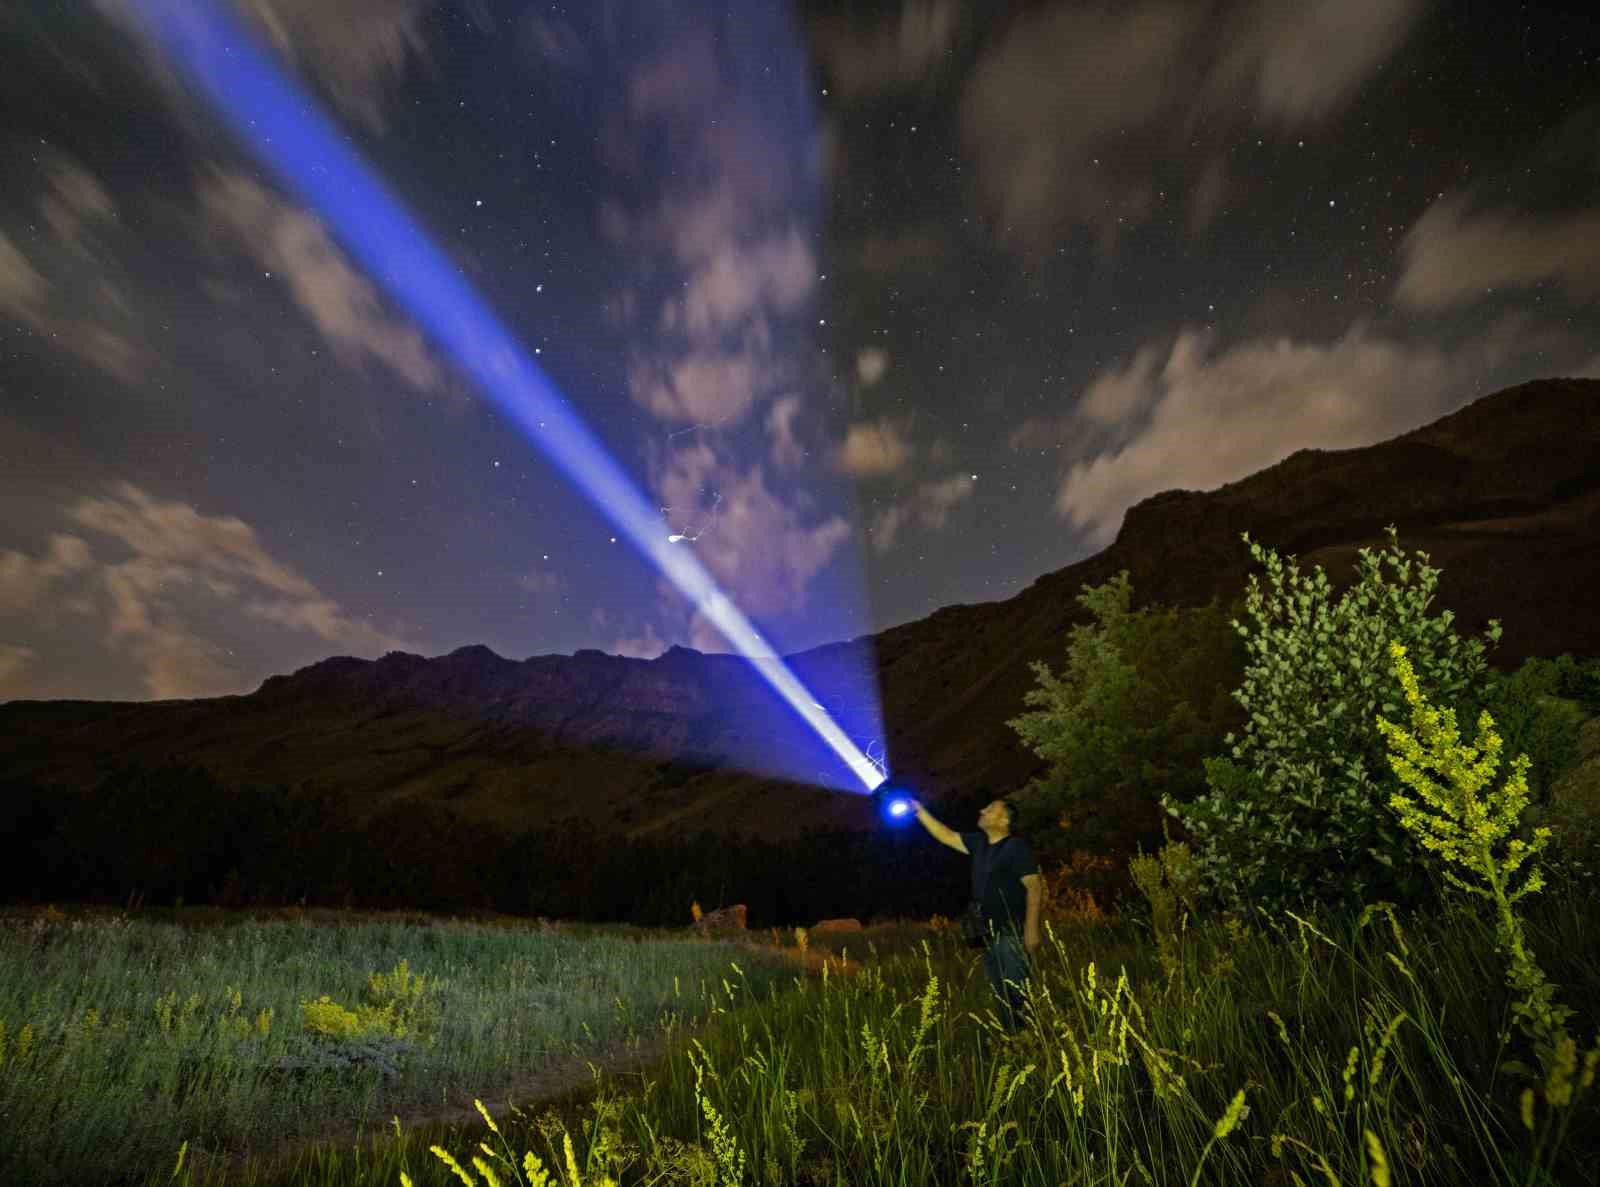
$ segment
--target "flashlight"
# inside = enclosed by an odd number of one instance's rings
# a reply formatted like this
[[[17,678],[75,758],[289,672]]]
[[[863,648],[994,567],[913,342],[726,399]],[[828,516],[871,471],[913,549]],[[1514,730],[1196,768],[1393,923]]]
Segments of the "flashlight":
[[[880,814],[892,823],[897,823],[910,816],[913,810],[912,796],[900,789],[883,786],[873,792],[873,797]]]

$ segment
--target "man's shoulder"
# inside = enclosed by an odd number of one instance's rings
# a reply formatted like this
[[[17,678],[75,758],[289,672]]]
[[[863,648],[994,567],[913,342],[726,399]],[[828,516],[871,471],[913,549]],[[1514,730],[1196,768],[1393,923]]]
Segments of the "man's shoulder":
[[[980,830],[971,831],[960,831],[958,834],[970,854],[974,854],[988,847],[986,835]]]

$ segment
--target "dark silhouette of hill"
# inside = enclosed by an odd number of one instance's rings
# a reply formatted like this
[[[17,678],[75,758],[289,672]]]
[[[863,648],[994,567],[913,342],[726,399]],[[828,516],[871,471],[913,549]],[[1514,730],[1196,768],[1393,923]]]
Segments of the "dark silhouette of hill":
[[[827,704],[865,695],[856,672],[876,670],[894,773],[934,803],[1016,788],[1038,768],[1004,722],[1021,711],[1033,659],[1061,667],[1071,626],[1091,619],[1074,600],[1083,588],[1129,569],[1136,608],[1151,602],[1186,607],[1239,597],[1254,566],[1240,533],[1298,561],[1303,574],[1321,564],[1338,591],[1352,584],[1357,549],[1385,547],[1384,524],[1395,523],[1403,551],[1425,550],[1442,573],[1433,612],[1451,609],[1460,634],[1480,635],[1490,618],[1500,618],[1505,634],[1490,663],[1507,672],[1531,655],[1600,655],[1600,380],[1550,379],[1500,391],[1392,441],[1341,451],[1306,450],[1217,491],[1166,491],[1133,506],[1109,549],[1040,579],[1008,601],[945,607],[925,619],[790,657],[794,667]],[[338,656],[268,680],[253,694],[205,700],[138,703],[18,702],[0,706],[0,779],[80,793],[120,765],[194,764],[208,768],[224,782],[323,787],[359,822],[408,804],[436,806],[513,832],[581,817],[600,831],[659,838],[704,828],[780,840],[809,827],[867,827],[872,817],[864,801],[748,772],[793,742],[773,723],[783,716],[743,660],[677,648],[650,662],[589,651],[511,661],[477,645],[431,659],[396,652],[374,662]]]

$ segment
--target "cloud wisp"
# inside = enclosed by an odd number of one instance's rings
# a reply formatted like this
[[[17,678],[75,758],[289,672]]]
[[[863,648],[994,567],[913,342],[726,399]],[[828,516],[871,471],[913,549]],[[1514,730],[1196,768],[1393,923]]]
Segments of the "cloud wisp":
[[[132,660],[145,694],[157,699],[223,695],[248,691],[268,673],[244,670],[228,637],[202,625],[232,618],[242,635],[260,636],[259,624],[272,624],[303,641],[308,637],[362,655],[415,647],[352,613],[271,552],[250,525],[234,516],[207,515],[188,503],[163,500],[125,481],[100,494],[79,497],[64,513],[74,531],[56,533],[44,554],[35,558],[19,551],[0,552],[0,616],[25,616],[35,626],[49,618],[44,609],[55,604],[97,626],[111,651]],[[25,666],[50,659],[31,646],[24,655],[12,648],[10,681],[16,687]]]
[[[34,238],[28,253],[0,228],[0,315],[8,316],[50,342],[124,384],[133,384],[149,366],[149,356],[136,342],[125,286],[105,239],[119,230],[118,209],[98,177],[78,160],[59,152],[50,152],[42,160],[42,184],[35,208],[50,234]]]
[[[964,87],[960,113],[963,136],[977,162],[977,190],[1003,240],[1029,252],[1054,245],[1064,233],[1083,228],[1104,254],[1128,231],[1154,217],[1164,207],[1187,202],[1190,230],[1201,228],[1243,182],[1230,178],[1215,147],[1220,136],[1257,118],[1283,131],[1307,127],[1336,113],[1405,41],[1425,9],[1420,0],[1322,0],[1291,6],[1260,0],[1231,7],[1144,0],[1116,7],[1058,6],[1031,11],[1014,22],[982,55]],[[1187,194],[1169,193],[1160,179],[1175,169],[1203,177]]]
[[[1389,439],[1449,413],[1480,377],[1558,343],[1530,328],[1524,318],[1505,319],[1467,345],[1451,350],[1386,336],[1359,322],[1333,341],[1250,340],[1218,350],[1211,332],[1184,328],[1166,345],[1146,344],[1125,367],[1107,369],[1091,383],[1060,433],[1067,440],[1073,421],[1090,434],[1114,427],[1131,430],[1131,438],[1119,447],[1071,463],[1057,488],[1056,513],[1084,533],[1089,547],[1098,550],[1113,542],[1127,507],[1168,488],[1211,490],[1273,465],[1301,448],[1349,449]]]
[[[918,484],[909,496],[898,500],[876,514],[870,528],[872,547],[878,553],[885,553],[896,547],[906,526],[916,525],[929,532],[944,530],[955,508],[971,497],[977,487],[973,475],[955,474],[944,479]]]
[[[914,449],[899,426],[887,417],[873,422],[860,422],[849,426],[845,440],[835,454],[834,466],[840,472],[854,478],[876,477],[893,473],[903,468],[913,457]]]
[[[199,197],[206,228],[254,258],[270,277],[281,277],[299,307],[341,361],[357,371],[376,362],[417,391],[432,394],[446,391],[445,372],[415,326],[390,314],[374,285],[353,265],[331,237],[321,220],[242,174],[216,171],[201,185]]]
[[[1506,209],[1473,211],[1467,195],[1455,194],[1434,203],[1408,231],[1400,247],[1404,268],[1394,290],[1397,304],[1416,311],[1434,312],[1483,300],[1498,291],[1531,287],[1546,281],[1562,287],[1575,302],[1591,302],[1600,296],[1600,208],[1542,217]]]
[[[768,624],[805,612],[811,585],[852,532],[844,518],[818,509],[805,485],[812,465],[827,462],[827,449],[812,450],[806,329],[820,279],[814,244],[811,153],[793,153],[792,137],[817,134],[771,98],[789,87],[805,103],[800,62],[773,66],[754,95],[705,22],[688,16],[626,74],[627,109],[604,138],[604,151],[620,177],[637,176],[647,156],[641,146],[659,137],[671,146],[678,164],[647,199],[631,206],[609,199],[599,210],[601,233],[632,262],[608,308],[626,342],[628,395],[666,431],[644,437],[648,476],[679,547],[691,548],[737,605]],[[714,629],[671,591],[662,591],[656,608],[663,631],[628,636],[630,654],[656,648],[666,638],[685,637],[702,650],[725,649]]]

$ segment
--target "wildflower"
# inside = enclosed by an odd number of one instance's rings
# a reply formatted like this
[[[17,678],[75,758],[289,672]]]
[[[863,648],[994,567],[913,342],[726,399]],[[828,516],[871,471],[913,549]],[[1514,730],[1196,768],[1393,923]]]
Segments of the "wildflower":
[[[1403,827],[1424,847],[1465,872],[1465,877],[1445,867],[1444,880],[1464,892],[1490,901],[1496,911],[1496,941],[1509,962],[1507,981],[1519,995],[1511,1009],[1521,1028],[1535,1043],[1546,1066],[1566,1034],[1564,1024],[1573,1011],[1554,1001],[1555,992],[1528,947],[1521,920],[1513,908],[1518,900],[1543,888],[1543,874],[1531,862],[1550,840],[1550,828],[1535,827],[1530,839],[1516,835],[1529,795],[1525,774],[1531,761],[1526,754],[1517,754],[1505,784],[1480,796],[1498,769],[1502,741],[1487,710],[1481,712],[1474,746],[1460,746],[1454,710],[1436,710],[1425,702],[1402,644],[1390,642],[1395,674],[1404,688],[1418,737],[1378,715],[1377,726],[1390,745],[1389,764],[1412,794],[1397,791],[1389,800]],[[1427,768],[1441,774],[1446,787],[1428,778]]]

